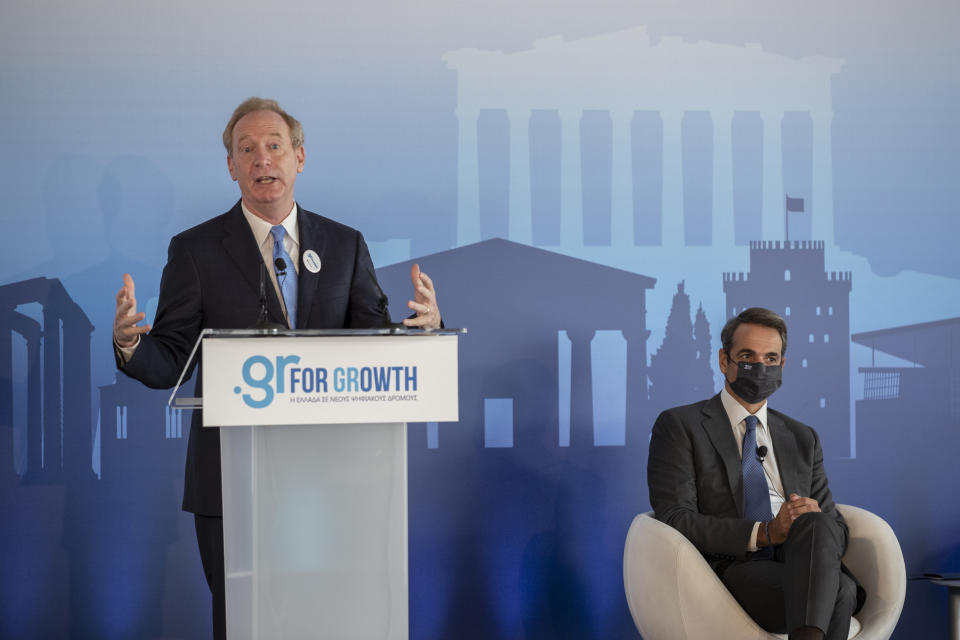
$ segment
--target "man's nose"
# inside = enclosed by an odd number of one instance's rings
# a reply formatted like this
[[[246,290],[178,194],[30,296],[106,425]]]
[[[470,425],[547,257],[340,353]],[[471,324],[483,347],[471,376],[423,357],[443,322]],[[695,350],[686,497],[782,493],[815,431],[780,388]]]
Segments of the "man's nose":
[[[266,149],[257,149],[254,153],[254,162],[256,166],[264,166],[270,164],[270,158],[269,154]]]

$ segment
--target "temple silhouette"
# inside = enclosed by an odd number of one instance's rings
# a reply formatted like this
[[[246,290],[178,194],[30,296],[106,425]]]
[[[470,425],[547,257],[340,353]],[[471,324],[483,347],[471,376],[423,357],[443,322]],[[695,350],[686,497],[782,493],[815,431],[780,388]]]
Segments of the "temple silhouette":
[[[0,538],[6,541],[1,618],[10,637],[82,637],[117,638],[157,636],[163,629],[184,631],[183,637],[203,637],[196,620],[208,621],[209,597],[200,572],[190,518],[179,513],[186,444],[181,426],[186,417],[165,407],[166,393],[150,390],[121,376],[116,383],[100,387],[100,440],[95,442],[91,414],[91,337],[94,327],[57,278],[36,278],[0,286],[0,494],[4,508]],[[186,596],[188,601],[173,614],[165,613],[164,602]],[[92,471],[93,446],[101,447],[101,478]]]
[[[9,470],[16,469],[21,482],[32,484],[53,484],[86,480],[92,474],[91,465],[92,437],[89,417],[91,408],[90,336],[94,328],[83,311],[70,297],[57,278],[35,278],[0,286],[0,398],[3,413],[0,418],[4,429],[17,430],[15,435],[0,438],[0,466],[9,483]],[[22,451],[12,451],[15,440],[25,445],[26,455],[23,461]]]
[[[417,259],[443,292],[438,302],[448,326],[467,326],[470,332],[460,339],[460,422],[440,425],[435,448],[428,446],[428,425],[409,425],[409,481],[411,637],[526,638],[632,637],[635,632],[624,602],[619,564],[623,533],[636,512],[647,507],[645,464],[649,432],[654,414],[647,396],[647,337],[645,294],[656,282],[651,278],[497,238]],[[394,302],[394,315],[409,294],[409,261],[377,270],[382,286]],[[491,410],[490,400],[505,401],[508,411]],[[477,296],[497,282],[498,296]],[[507,429],[511,439],[499,437]]]

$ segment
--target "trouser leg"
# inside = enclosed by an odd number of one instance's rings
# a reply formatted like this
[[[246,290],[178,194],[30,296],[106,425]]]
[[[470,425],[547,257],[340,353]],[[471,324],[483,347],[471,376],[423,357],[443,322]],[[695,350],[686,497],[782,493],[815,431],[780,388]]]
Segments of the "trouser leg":
[[[213,624],[214,640],[226,640],[225,589],[223,532],[223,517],[206,516],[195,514],[195,529],[205,576],[212,595]]]
[[[787,540],[779,551],[778,557],[782,558],[785,569],[784,593],[786,606],[786,623],[789,630],[805,626],[814,626],[824,631],[827,640],[846,640],[850,619],[856,605],[856,584],[841,572],[841,560],[846,544],[844,532],[831,515],[820,513],[806,513],[794,521]]]
[[[824,630],[827,640],[846,640],[850,619],[856,605],[856,584],[840,571],[845,542],[844,533],[832,516],[813,512],[800,517],[793,523],[787,542],[778,549],[774,560],[760,560],[732,563],[720,576],[727,588],[748,614],[765,630],[775,633],[787,633],[801,627],[812,626]]]
[[[737,601],[759,626],[771,633],[787,633],[784,591],[784,576],[785,568],[782,562],[771,560],[755,560],[757,561],[736,562],[727,567],[721,576],[721,580]]]
[[[850,623],[857,604],[857,596],[856,583],[849,577],[841,572],[839,577],[840,583],[832,616],[824,640],[846,640],[848,636]]]

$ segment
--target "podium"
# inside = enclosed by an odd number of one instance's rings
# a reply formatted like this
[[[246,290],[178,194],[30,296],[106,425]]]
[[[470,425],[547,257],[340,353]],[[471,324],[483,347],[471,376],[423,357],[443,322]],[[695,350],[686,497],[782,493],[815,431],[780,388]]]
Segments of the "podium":
[[[204,409],[204,426],[220,426],[225,556],[227,633],[229,640],[332,639],[406,639],[408,635],[407,475],[406,422],[458,421],[457,339],[461,329],[428,331],[395,329],[353,330],[209,330],[204,331],[192,356],[202,354],[202,399],[171,397],[171,407]]]

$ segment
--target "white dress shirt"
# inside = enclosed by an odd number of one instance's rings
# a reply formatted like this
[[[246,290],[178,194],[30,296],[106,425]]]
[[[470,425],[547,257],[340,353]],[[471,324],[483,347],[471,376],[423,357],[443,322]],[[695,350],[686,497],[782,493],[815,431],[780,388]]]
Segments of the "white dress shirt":
[[[250,226],[266,266],[266,270],[269,275],[281,304],[285,319],[289,325],[286,308],[273,263],[274,240],[271,230],[274,225],[250,212],[241,201],[242,213]],[[284,241],[284,247],[289,255],[296,273],[299,274],[299,238],[297,222],[298,209],[295,202],[288,216],[281,223],[285,230]]]
[[[767,424],[767,405],[765,401],[760,409],[754,414],[758,419],[758,424],[756,428],[756,436],[757,446],[767,446],[767,452],[762,464],[767,482],[771,505],[771,512],[775,517],[785,500],[774,447]],[[724,386],[720,393],[722,403],[730,422],[737,445],[737,450],[741,452],[746,429],[745,418],[750,414],[740,403],[736,401]],[[760,523],[755,523],[747,550],[752,552],[758,549],[756,542]]]

